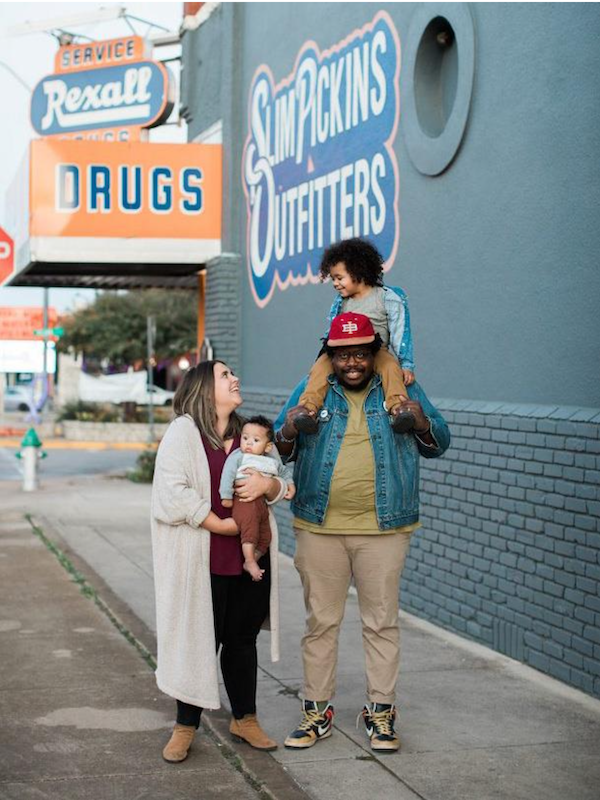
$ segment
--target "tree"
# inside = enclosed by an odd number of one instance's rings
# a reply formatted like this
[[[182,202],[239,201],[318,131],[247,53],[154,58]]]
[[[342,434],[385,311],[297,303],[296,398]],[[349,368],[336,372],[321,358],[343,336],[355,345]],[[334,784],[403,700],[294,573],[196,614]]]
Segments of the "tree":
[[[147,360],[146,316],[153,315],[156,321],[155,353],[157,360],[173,357],[196,347],[197,327],[197,292],[188,290],[146,289],[121,293],[105,292],[98,294],[94,303],[61,320],[65,332],[58,345],[59,351],[65,352],[71,349],[83,353],[88,360],[107,360],[115,367],[129,366],[138,360]]]

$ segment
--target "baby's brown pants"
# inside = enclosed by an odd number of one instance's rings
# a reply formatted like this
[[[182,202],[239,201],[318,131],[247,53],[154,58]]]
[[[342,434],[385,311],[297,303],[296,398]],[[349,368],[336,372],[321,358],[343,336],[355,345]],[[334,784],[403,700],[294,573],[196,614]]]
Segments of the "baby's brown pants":
[[[250,502],[242,502],[234,495],[232,515],[240,531],[241,543],[252,543],[263,555],[268,548],[271,540],[271,533],[268,508],[264,496]]]

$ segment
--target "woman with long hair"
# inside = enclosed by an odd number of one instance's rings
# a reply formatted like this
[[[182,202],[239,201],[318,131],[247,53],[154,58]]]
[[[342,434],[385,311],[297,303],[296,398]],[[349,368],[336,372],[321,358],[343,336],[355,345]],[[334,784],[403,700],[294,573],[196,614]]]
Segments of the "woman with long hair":
[[[270,513],[272,536],[271,548],[258,563],[265,572],[262,581],[255,582],[242,568],[243,560],[239,534],[230,510],[221,505],[218,490],[223,466],[228,454],[239,445],[243,421],[236,411],[242,403],[238,379],[223,361],[207,361],[187,371],[174,397],[174,418],[158,448],[152,494],[152,537],[155,583],[158,651],[156,676],[159,689],[177,700],[177,714],[172,736],[163,751],[163,759],[173,763],[186,759],[204,708],[215,709],[220,707],[217,671],[217,654],[219,647],[223,679],[232,710],[231,733],[257,749],[272,750],[277,746],[261,729],[256,714],[257,653],[256,640],[261,627],[269,616],[272,660],[278,660],[277,527]],[[275,502],[285,495],[286,485],[280,478],[253,473],[237,489],[239,498],[250,502],[264,494],[268,502]]]

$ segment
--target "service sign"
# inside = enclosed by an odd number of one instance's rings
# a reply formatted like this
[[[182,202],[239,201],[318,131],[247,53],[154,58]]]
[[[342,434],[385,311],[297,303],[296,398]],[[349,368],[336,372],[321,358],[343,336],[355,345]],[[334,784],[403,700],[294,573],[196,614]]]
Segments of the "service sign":
[[[389,269],[395,256],[399,235],[398,199],[399,191],[399,169],[393,148],[399,117],[400,39],[391,19],[386,12],[379,12],[370,23],[323,52],[314,42],[307,42],[299,52],[292,72],[277,83],[268,64],[260,65],[252,80],[248,103],[249,131],[244,150],[242,168],[244,189],[247,200],[247,253],[251,290],[259,307],[268,303],[276,289],[317,281],[318,266],[324,248],[335,241],[354,236],[368,236],[380,250]]]
[[[82,237],[136,239],[221,239],[221,174],[222,152],[220,145],[198,144],[143,144],[66,141],[46,139],[31,142],[30,183],[30,237]]]
[[[31,114],[32,127],[42,136],[46,136],[77,131],[93,130],[124,125],[147,127],[159,124],[171,110],[168,106],[168,74],[164,65],[151,61],[141,61],[136,63],[48,76],[38,83],[32,95]]]
[[[129,36],[129,37],[67,45],[60,47],[55,56],[55,72],[65,72],[96,67],[103,67],[143,60],[149,55],[149,46],[146,40],[139,36]]]

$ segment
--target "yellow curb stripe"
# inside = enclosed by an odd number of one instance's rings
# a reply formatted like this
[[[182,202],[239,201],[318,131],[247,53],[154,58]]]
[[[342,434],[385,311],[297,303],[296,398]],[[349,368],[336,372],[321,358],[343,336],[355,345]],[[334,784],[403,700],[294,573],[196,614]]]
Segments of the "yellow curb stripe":
[[[158,443],[130,442],[109,442],[87,441],[59,440],[47,440],[42,442],[42,449],[111,450],[133,450],[156,449]],[[0,447],[12,448],[21,446],[22,439],[8,438],[0,438]]]

